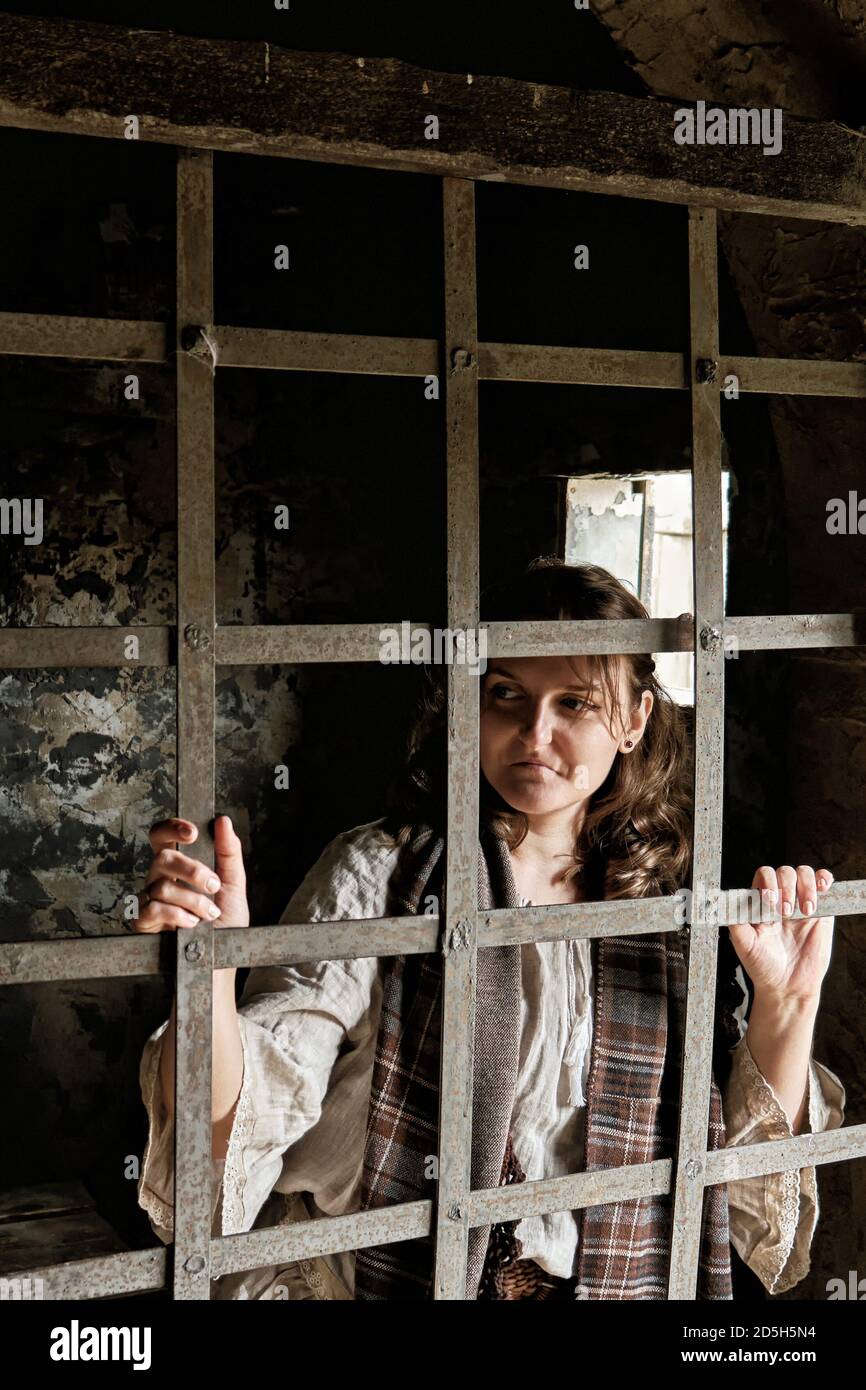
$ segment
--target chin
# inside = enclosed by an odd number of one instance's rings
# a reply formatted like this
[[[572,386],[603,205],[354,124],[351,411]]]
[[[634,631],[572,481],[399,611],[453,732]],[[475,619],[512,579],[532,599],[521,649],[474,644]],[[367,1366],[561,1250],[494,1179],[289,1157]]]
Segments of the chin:
[[[560,803],[543,788],[534,791],[525,787],[517,787],[497,786],[496,789],[501,797],[516,811],[532,814],[540,814],[557,810],[563,809]]]

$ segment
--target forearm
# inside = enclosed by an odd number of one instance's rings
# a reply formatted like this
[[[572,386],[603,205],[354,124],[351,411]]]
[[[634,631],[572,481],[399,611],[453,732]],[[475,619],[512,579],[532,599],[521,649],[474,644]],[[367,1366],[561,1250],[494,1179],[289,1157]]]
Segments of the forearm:
[[[748,1023],[747,1044],[756,1065],[777,1096],[791,1123],[793,1133],[798,1134],[808,1127],[807,1105],[809,1066],[818,1000],[787,1000],[756,993]]]

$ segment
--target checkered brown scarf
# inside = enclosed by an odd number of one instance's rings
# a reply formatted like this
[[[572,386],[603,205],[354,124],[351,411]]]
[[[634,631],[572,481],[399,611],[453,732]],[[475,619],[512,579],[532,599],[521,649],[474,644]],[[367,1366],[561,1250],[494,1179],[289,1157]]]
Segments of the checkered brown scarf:
[[[679,1063],[683,1044],[687,965],[681,932],[593,940],[594,1024],[586,1120],[585,1169],[610,1168],[675,1156],[678,1122]],[[362,1179],[361,1210],[435,1197],[434,1165],[438,1136],[443,956],[438,952],[389,958],[385,963],[382,1013],[375,1058]],[[518,1077],[521,995],[520,946],[481,948],[477,953],[472,1119],[471,1185],[476,1190],[525,1179],[510,1145],[510,1125]],[[666,1299],[671,1222],[671,1197],[657,1196],[609,1203],[580,1210],[575,1299]],[[355,1299],[431,1299],[433,1286],[433,1240],[427,1237],[356,1251]],[[388,915],[423,913],[432,895],[443,902],[444,838],[430,827],[418,827],[403,851],[391,882]],[[706,1300],[732,1299],[727,1190],[720,1183],[705,1190],[697,1297]],[[502,1267],[520,1253],[512,1222],[469,1229],[466,1299],[503,1297]],[[519,906],[506,844],[487,828],[479,837],[478,909]],[[725,1131],[720,1090],[713,1079],[707,1148],[725,1147]]]

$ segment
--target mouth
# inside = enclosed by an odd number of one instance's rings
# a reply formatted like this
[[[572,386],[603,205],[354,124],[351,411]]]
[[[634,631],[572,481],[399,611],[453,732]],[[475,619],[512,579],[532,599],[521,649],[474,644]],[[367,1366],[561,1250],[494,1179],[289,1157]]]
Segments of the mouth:
[[[512,766],[533,768],[542,769],[547,771],[554,772],[554,770],[548,765],[536,760],[523,760],[512,764]]]

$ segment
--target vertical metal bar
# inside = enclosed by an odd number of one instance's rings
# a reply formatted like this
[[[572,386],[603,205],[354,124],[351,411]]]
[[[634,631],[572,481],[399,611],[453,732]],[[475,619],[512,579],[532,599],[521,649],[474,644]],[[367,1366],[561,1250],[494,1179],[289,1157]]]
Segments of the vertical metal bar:
[[[473,1053],[477,940],[478,769],[478,678],[466,663],[448,666],[448,747],[447,848],[445,888],[443,1033],[440,1080],[439,1170],[434,1298],[464,1300],[468,1242],[468,1194],[471,1182],[472,1059]],[[478,402],[474,184],[466,179],[443,179],[445,267],[445,338],[447,473],[447,627],[477,630],[479,614],[479,567]]]
[[[693,496],[693,543],[695,598],[695,760],[693,904],[706,900],[706,893],[719,888],[721,861],[724,690],[720,396],[718,374],[718,296],[716,212],[712,209],[690,208],[689,239],[692,386]],[[695,1298],[699,1257],[709,1115],[718,928],[707,913],[694,913],[690,934],[688,986],[680,1122],[675,1181],[669,1299]]]
[[[212,153],[179,150],[177,172],[177,515],[178,575],[177,746],[178,814],[197,823],[200,837],[185,853],[213,866],[213,846],[210,825],[214,812],[214,637],[215,609],[214,464],[214,365],[204,332],[213,322]],[[177,932],[177,1020],[174,1293],[176,1299],[209,1299],[210,1284],[212,1135],[211,1124],[213,929],[209,922]]]
[[[651,617],[654,599],[653,590],[653,567],[655,536],[655,496],[654,483],[651,478],[635,483],[635,489],[642,494],[642,508],[640,536],[638,595]]]

